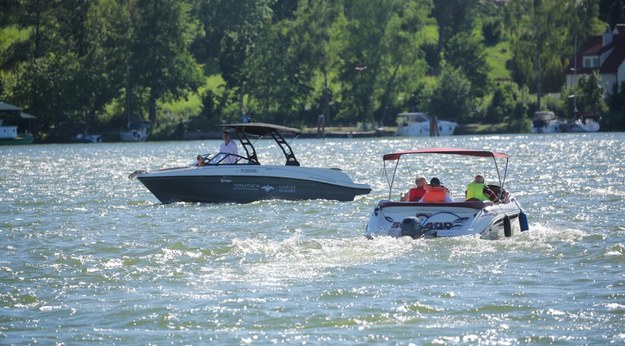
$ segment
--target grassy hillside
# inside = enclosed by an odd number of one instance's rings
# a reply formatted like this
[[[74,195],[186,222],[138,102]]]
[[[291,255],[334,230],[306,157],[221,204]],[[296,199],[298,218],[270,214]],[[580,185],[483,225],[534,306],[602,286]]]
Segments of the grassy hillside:
[[[486,60],[489,65],[491,69],[490,74],[491,79],[495,81],[508,80],[512,79],[510,70],[507,69],[506,64],[512,57],[512,54],[510,50],[510,42],[505,41],[497,44],[497,45],[486,48]]]

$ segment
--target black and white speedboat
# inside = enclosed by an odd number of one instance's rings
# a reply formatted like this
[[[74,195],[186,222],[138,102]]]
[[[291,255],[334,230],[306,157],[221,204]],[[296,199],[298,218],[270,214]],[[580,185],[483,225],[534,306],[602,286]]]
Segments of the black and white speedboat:
[[[201,157],[201,164],[184,167],[160,169],[153,171],[134,171],[129,178],[136,177],[161,203],[184,202],[233,202],[244,203],[261,200],[272,199],[297,200],[314,199],[322,199],[344,201],[352,201],[356,196],[371,193],[370,185],[354,183],[346,173],[337,168],[301,167],[290,146],[282,135],[298,137],[301,133],[298,129],[263,123],[241,123],[223,125],[225,129],[234,131],[243,151],[239,146],[240,155],[221,153]],[[271,136],[282,151],[286,159],[285,165],[260,165],[255,148],[249,137],[261,138]],[[236,160],[231,160],[232,156],[236,156]]]

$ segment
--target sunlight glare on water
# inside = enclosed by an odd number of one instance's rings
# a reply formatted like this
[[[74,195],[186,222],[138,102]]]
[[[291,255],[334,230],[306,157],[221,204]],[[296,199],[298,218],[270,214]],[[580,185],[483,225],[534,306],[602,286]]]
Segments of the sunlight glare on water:
[[[615,344],[624,343],[625,289],[625,162],[621,153],[625,142],[623,133],[463,136],[428,138],[301,139],[291,143],[301,165],[340,168],[357,182],[371,184],[373,192],[349,202],[325,201],[262,201],[246,204],[159,203],[138,181],[127,179],[132,171],[187,165],[198,154],[217,150],[220,141],[117,143],[0,147],[2,159],[0,206],[0,343],[5,344],[237,344]],[[530,230],[495,242],[471,237],[423,240],[385,238],[365,239],[364,229],[376,200],[389,197],[381,155],[391,152],[431,147],[452,147],[501,151],[511,155],[505,187],[517,197],[529,216]],[[498,180],[489,160],[460,161],[450,156],[425,156],[403,162],[394,181],[392,199],[413,184],[414,176],[439,177],[455,196],[463,195],[465,186],[479,171],[492,183]],[[262,164],[284,164],[284,157],[270,140],[255,143]]]

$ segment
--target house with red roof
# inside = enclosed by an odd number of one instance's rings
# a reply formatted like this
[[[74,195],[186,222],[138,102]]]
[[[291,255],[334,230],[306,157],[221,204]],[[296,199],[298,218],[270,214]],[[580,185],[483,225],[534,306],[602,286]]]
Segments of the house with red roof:
[[[617,24],[612,32],[608,29],[602,35],[592,36],[587,39],[578,51],[577,54],[570,63],[565,73],[567,88],[575,85],[581,75],[588,74],[598,71],[602,86],[607,94],[611,94],[615,83],[620,89],[620,84],[625,81],[625,24]]]

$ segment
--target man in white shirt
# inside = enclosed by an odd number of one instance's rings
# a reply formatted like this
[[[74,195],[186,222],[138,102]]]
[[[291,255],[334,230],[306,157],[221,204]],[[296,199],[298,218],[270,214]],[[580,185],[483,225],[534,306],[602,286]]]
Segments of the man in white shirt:
[[[224,142],[220,146],[220,152],[223,153],[231,154],[226,157],[223,161],[223,163],[237,163],[238,157],[233,155],[238,155],[238,149],[236,143],[233,141],[231,141],[230,132],[224,130],[223,135]]]

